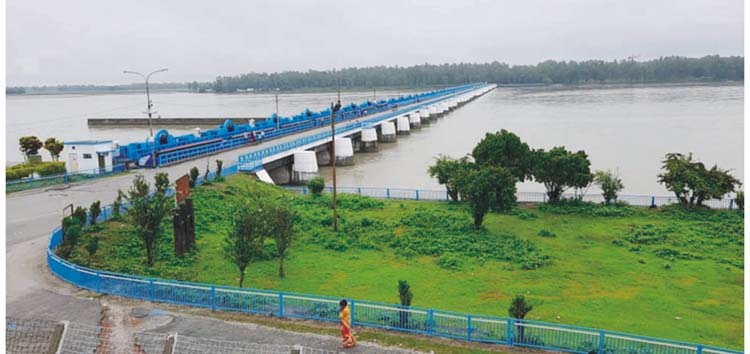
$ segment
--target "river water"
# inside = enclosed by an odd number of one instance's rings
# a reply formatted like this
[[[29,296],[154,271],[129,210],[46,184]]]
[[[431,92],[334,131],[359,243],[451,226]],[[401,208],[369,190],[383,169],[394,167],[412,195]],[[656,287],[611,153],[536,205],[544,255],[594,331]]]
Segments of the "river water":
[[[391,144],[380,143],[380,152],[355,154],[355,166],[336,168],[339,186],[359,186],[440,189],[439,185],[426,174],[427,168],[438,154],[459,156],[469,153],[485,133],[507,129],[517,134],[532,147],[549,148],[562,145],[571,150],[584,150],[589,154],[593,169],[611,169],[619,172],[627,194],[665,195],[667,191],[655,181],[663,156],[670,152],[694,153],[695,157],[710,165],[717,164],[743,179],[743,87],[738,85],[717,85],[713,86],[667,86],[624,88],[565,89],[559,88],[499,88],[429,125]],[[7,123],[6,158],[10,161],[22,160],[17,144],[19,136],[36,135],[43,139],[52,136],[65,140],[106,138],[118,140],[122,143],[145,139],[149,134],[146,128],[91,129],[86,126],[86,117],[144,116],[145,96],[137,94],[13,96],[7,98]],[[156,109],[163,117],[196,116],[266,116],[275,110],[274,95],[256,94],[228,95],[178,93],[155,93],[152,97]],[[279,109],[282,116],[297,113],[306,108],[322,110],[336,95],[329,93],[280,94]],[[372,92],[342,93],[342,102],[357,102],[372,98]],[[543,191],[543,186],[528,181],[518,186],[519,191]],[[331,168],[321,168],[321,174],[330,181]],[[398,92],[377,92],[378,99]],[[173,133],[185,132],[190,129],[168,129]]]

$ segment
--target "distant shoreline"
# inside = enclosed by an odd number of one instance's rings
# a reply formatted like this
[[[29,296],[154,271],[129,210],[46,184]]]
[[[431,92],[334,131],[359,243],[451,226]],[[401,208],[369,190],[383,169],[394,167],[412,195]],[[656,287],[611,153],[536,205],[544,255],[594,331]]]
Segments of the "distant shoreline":
[[[676,82],[615,83],[593,83],[569,85],[563,84],[498,84],[498,88],[534,88],[567,89],[573,90],[580,89],[605,89],[628,88],[663,87],[715,86],[737,86],[744,85],[744,81],[684,81]],[[69,95],[74,96],[126,94],[143,94],[143,90],[129,90],[70,91],[48,92],[36,92],[17,94],[6,94],[6,97],[53,96]],[[226,92],[196,92],[186,89],[151,89],[151,93],[184,93],[230,95],[273,94],[273,91]],[[417,91],[441,88],[447,86],[441,85],[412,87],[375,87],[380,91]],[[289,94],[300,93],[319,93],[338,92],[333,88],[311,88],[292,89],[279,92]],[[341,92],[369,92],[373,89],[362,87],[341,89]]]

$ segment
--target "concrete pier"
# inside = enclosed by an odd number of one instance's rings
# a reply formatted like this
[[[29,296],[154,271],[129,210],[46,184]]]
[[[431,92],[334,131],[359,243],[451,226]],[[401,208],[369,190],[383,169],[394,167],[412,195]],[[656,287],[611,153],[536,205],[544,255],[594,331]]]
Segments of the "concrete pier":
[[[409,135],[410,133],[410,125],[408,116],[401,116],[397,118],[397,135]]]
[[[414,112],[409,115],[410,130],[411,129],[417,129],[421,128],[421,120],[420,115],[418,112]]]
[[[313,178],[317,177],[319,174],[316,153],[312,151],[298,151],[293,154],[294,161],[292,168],[292,184],[304,184]]]
[[[378,150],[378,145],[377,130],[373,127],[368,128],[363,128],[361,132],[361,138],[360,151],[367,152],[373,152]]]
[[[430,115],[429,110],[427,107],[422,107],[419,112],[421,124],[423,125],[428,124],[430,124],[430,120],[429,119]]]
[[[437,121],[438,115],[437,107],[435,105],[431,105],[428,109],[429,117],[430,120],[434,122],[435,121]]]
[[[397,134],[394,122],[390,121],[388,122],[384,122],[380,124],[381,128],[381,133],[379,137],[379,142],[395,142],[397,138],[396,137]]]
[[[337,166],[348,166],[354,164],[354,154],[352,142],[351,138],[345,137],[335,138],[335,158]]]

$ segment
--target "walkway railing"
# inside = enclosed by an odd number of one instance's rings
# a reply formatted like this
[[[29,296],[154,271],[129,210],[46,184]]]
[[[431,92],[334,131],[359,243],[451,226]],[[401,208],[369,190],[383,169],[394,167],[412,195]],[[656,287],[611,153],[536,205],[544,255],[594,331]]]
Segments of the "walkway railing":
[[[450,200],[448,193],[444,190],[364,187],[337,187],[337,193],[343,193],[354,194],[384,199],[421,200],[446,201]],[[680,201],[676,197],[662,196],[634,195],[619,195],[617,200],[628,204],[632,206],[651,207],[658,207],[677,203]],[[516,192],[517,201],[521,203],[543,203],[547,202],[547,195],[543,192]],[[723,199],[715,199],[704,201],[706,206],[716,209],[732,209],[736,208],[734,199],[728,198]],[[588,193],[581,199],[584,201],[598,203],[604,202],[603,195],[596,193]],[[302,194],[308,194],[310,190],[305,186],[284,186],[284,188]],[[563,198],[575,198],[574,194],[563,194]],[[331,193],[333,187],[326,187],[324,191]]]
[[[739,354],[743,352],[698,344],[634,335],[599,329],[509,318],[452,312],[420,307],[406,307],[392,304],[350,299],[353,325],[375,328],[379,328],[482,343],[490,343],[584,354]],[[338,322],[338,302],[340,298],[335,297],[177,281],[116,273],[82,267],[71,263],[57,256],[53,251],[63,240],[63,230],[59,227],[52,231],[47,252],[47,260],[50,270],[60,278],[74,285],[94,292],[143,300],[206,308],[215,311],[230,311],[288,318]],[[106,206],[97,220],[102,222],[112,217],[112,206]],[[223,171],[224,176],[237,172],[237,166],[233,165]],[[418,193],[423,197],[438,195],[427,193]],[[121,212],[127,212],[127,202]]]
[[[125,165],[116,165],[108,168],[100,168],[89,170],[84,170],[71,173],[67,173],[48,176],[32,177],[15,180],[6,180],[6,192],[13,192],[30,189],[78,182],[90,179],[105,177],[124,172],[127,170]]]
[[[259,171],[262,167],[262,159],[269,156],[299,148],[317,141],[325,139],[330,139],[331,135],[330,130],[284,143],[275,145],[268,148],[240,156],[238,159],[241,171],[252,172]],[[407,107],[397,109],[387,114],[362,120],[345,125],[336,127],[336,134],[340,134],[381,122],[406,113],[435,103],[456,96],[478,89],[481,85],[473,85],[468,87],[464,86],[459,89],[446,93],[442,93],[435,98],[424,99],[417,104],[411,105]],[[343,121],[338,116],[335,121]]]

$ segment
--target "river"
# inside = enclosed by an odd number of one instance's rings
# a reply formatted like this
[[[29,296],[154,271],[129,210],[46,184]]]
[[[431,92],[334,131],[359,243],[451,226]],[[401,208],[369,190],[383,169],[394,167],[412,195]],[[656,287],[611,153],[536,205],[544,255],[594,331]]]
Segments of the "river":
[[[486,132],[507,129],[517,134],[533,148],[547,148],[562,145],[571,150],[586,150],[592,162],[592,169],[611,169],[617,171],[623,180],[626,194],[668,194],[656,181],[662,158],[669,152],[693,152],[694,156],[709,165],[717,164],[743,179],[743,87],[739,85],[703,85],[695,86],[614,87],[575,89],[541,87],[531,88],[499,88],[437,121],[391,144],[380,143],[380,152],[355,154],[355,166],[337,168],[339,186],[360,186],[441,189],[425,172],[438,154],[460,156],[469,153]],[[17,145],[19,136],[36,135],[43,139],[53,136],[62,140],[89,139],[115,139],[123,143],[146,139],[148,128],[93,129],[86,126],[86,117],[144,116],[145,96],[136,94],[101,94],[97,95],[63,95],[7,96],[7,122],[6,157],[9,162],[23,159]],[[156,92],[152,97],[157,114],[166,117],[190,116],[266,116],[275,111],[274,95],[265,94],[234,94],[230,95]],[[321,110],[336,96],[331,93],[280,94],[279,109],[282,115],[296,114],[306,108]],[[372,98],[373,92],[342,93],[342,102],[357,102]],[[543,186],[527,181],[518,186],[518,191],[543,191]],[[388,91],[375,93],[380,99],[399,92]],[[330,181],[331,168],[321,168],[321,174]],[[187,132],[187,129],[170,129],[171,133]]]

